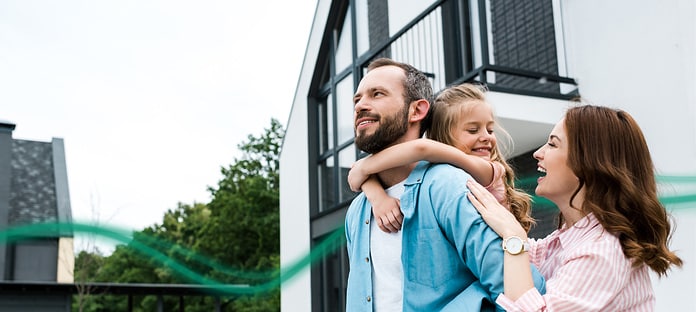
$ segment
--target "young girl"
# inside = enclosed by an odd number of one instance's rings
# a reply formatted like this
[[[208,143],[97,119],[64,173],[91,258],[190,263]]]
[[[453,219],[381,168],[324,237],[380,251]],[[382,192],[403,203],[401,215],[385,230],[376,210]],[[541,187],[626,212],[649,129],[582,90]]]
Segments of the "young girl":
[[[491,105],[486,102],[483,87],[467,83],[444,89],[437,97],[432,105],[432,125],[427,134],[428,139],[420,139],[395,145],[375,154],[357,161],[349,172],[348,179],[351,189],[355,191],[362,190],[372,205],[374,217],[379,227],[384,231],[390,233],[400,230],[403,217],[400,210],[398,199],[388,196],[374,175],[383,170],[424,160],[437,163],[450,163],[467,171],[477,181],[486,187],[503,206],[508,207],[527,232],[534,222],[530,215],[530,196],[514,188],[514,172],[498,150],[496,137],[493,133],[495,122]]]
[[[497,297],[496,302],[508,311],[654,311],[655,298],[649,273],[650,269],[662,277],[672,266],[682,266],[682,259],[669,249],[668,243],[672,230],[668,214],[658,197],[653,165],[647,143],[638,124],[627,112],[600,106],[582,105],[568,110],[551,132],[546,143],[533,154],[541,173],[535,193],[552,201],[559,208],[561,215],[559,228],[543,239],[527,239],[526,233],[508,211],[479,185],[469,181],[469,198],[485,220],[505,241],[517,241],[519,247],[524,243],[527,248],[507,249],[504,256],[504,293]],[[546,294],[542,295],[533,286],[529,266],[530,260],[546,278]]]

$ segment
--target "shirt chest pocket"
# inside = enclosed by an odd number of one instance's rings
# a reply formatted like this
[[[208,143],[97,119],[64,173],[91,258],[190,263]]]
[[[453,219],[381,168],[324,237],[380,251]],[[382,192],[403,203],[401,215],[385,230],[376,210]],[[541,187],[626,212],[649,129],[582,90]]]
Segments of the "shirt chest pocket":
[[[406,257],[407,269],[405,276],[410,282],[414,282],[429,287],[439,287],[449,280],[457,271],[457,265],[458,257],[439,229],[419,229],[416,239],[408,241],[406,245],[407,249],[403,251]]]

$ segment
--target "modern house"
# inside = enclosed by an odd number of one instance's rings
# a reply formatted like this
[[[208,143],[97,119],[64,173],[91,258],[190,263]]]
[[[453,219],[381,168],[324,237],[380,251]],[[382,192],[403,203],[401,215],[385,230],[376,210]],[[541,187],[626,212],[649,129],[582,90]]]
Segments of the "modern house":
[[[645,132],[660,179],[661,195],[677,225],[671,245],[685,261],[685,266],[664,278],[653,277],[658,311],[696,310],[696,271],[692,263],[696,252],[696,195],[696,144],[696,3],[691,0],[650,1],[646,0],[526,0],[318,0],[280,158],[280,184],[282,307],[284,311],[344,311],[346,278],[349,268],[341,234],[346,210],[354,194],[347,186],[346,175],[353,162],[363,156],[353,145],[352,95],[369,62],[378,57],[385,56],[411,64],[428,74],[436,91],[456,82],[475,81],[486,84],[490,90],[488,95],[502,126],[512,135],[513,143],[509,157],[522,181],[535,174],[536,162],[531,159],[531,153],[544,143],[549,132],[569,105],[568,100],[578,95],[596,104],[624,109],[635,117]],[[544,235],[553,228],[553,209],[536,204],[533,214],[541,221],[532,236]]]
[[[59,224],[69,224],[72,220],[63,139],[55,138],[50,142],[42,142],[13,139],[12,134],[16,124],[0,120],[0,230],[3,234],[0,244],[0,283],[5,284],[16,282],[23,283],[61,283],[72,284],[74,265],[73,234],[69,227],[41,228],[23,232],[14,230],[33,225],[50,223]],[[17,291],[5,288],[0,294],[0,311],[25,311],[30,306],[32,311],[65,311],[70,309],[71,294],[53,293],[36,293],[29,291]]]

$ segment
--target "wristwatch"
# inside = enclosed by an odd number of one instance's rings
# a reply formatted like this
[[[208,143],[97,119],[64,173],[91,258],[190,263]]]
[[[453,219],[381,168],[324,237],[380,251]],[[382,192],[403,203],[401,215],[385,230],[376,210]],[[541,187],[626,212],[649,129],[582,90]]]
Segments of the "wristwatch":
[[[502,245],[503,250],[507,251],[510,255],[517,255],[523,252],[528,252],[529,246],[526,240],[523,241],[520,237],[516,236],[511,236],[503,240]]]

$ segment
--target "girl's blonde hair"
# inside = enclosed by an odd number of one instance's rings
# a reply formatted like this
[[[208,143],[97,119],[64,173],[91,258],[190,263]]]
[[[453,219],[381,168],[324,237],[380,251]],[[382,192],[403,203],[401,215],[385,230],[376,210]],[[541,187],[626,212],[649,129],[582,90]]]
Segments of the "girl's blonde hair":
[[[454,135],[456,128],[464,115],[470,113],[477,105],[489,105],[485,97],[486,89],[482,86],[469,83],[463,83],[443,90],[437,95],[431,107],[432,123],[427,133],[428,138],[450,145],[456,146],[457,140]],[[508,207],[527,233],[536,222],[531,216],[531,195],[515,188],[515,174],[496,144],[491,153],[491,160],[500,163],[505,169],[504,177],[505,191]],[[503,128],[496,123],[496,132],[500,132],[509,137]]]

